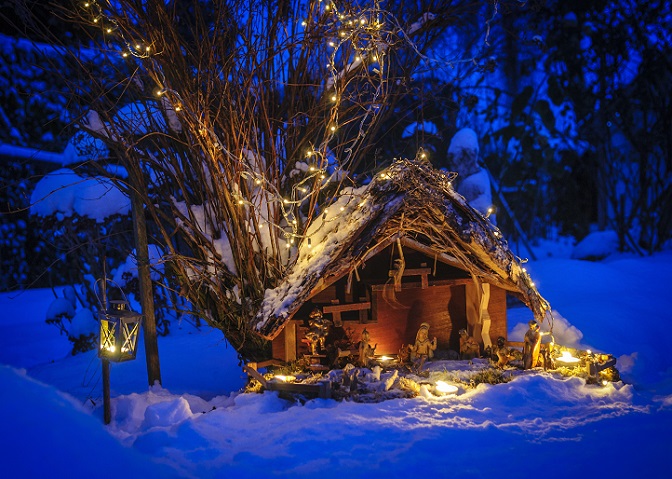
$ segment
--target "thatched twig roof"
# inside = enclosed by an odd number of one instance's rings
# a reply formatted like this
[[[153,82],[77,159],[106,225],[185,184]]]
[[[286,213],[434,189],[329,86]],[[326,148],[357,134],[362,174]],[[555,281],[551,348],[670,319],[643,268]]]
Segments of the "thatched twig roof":
[[[454,176],[434,169],[428,163],[415,160],[399,159],[379,174],[365,187],[344,191],[337,201],[316,221],[309,228],[305,239],[300,246],[297,260],[284,279],[276,288],[267,290],[252,328],[268,340],[274,338],[298,309],[317,292],[347,274],[374,254],[398,239],[412,247],[469,272],[475,280],[489,282],[514,293],[532,310],[539,321],[543,319],[550,306],[540,295],[519,259],[510,250],[500,231],[479,212],[467,204],[466,200],[453,189],[451,182]]]

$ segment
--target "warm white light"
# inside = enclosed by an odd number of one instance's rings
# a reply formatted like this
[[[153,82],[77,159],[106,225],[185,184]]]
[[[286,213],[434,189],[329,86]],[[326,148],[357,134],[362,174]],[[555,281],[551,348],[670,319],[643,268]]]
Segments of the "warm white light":
[[[436,381],[435,385],[436,391],[441,393],[442,394],[454,394],[458,392],[458,388],[443,381],[439,380],[440,381]]]
[[[576,363],[580,361],[581,360],[573,356],[572,355],[569,351],[562,351],[562,352],[561,356],[557,358],[558,361],[570,364],[571,363]]]
[[[283,382],[288,382],[297,380],[296,379],[296,377],[289,375],[275,375],[274,378],[279,380]]]

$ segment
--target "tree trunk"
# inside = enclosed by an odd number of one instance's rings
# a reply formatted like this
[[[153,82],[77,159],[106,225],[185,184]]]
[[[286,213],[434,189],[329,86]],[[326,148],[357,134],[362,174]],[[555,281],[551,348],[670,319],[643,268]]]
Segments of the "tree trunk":
[[[155,316],[149,258],[147,233],[143,201],[138,188],[143,188],[143,183],[139,179],[139,172],[130,172],[131,186],[130,190],[137,266],[138,264],[139,299],[143,315],[143,333],[146,357],[148,380],[150,387],[157,382],[161,385],[161,379]]]

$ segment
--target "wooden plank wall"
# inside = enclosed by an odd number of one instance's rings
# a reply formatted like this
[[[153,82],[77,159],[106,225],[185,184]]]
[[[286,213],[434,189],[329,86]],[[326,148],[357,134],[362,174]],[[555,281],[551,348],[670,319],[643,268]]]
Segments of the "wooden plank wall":
[[[357,344],[365,327],[371,335],[371,345],[377,344],[376,354],[397,354],[402,345],[414,343],[416,334],[422,322],[430,323],[429,338],[437,337],[438,349],[459,351],[459,330],[467,327],[465,296],[465,285],[436,285],[425,288],[410,288],[395,292],[393,287],[385,291],[373,291],[371,301],[376,320],[368,323],[361,323],[357,321],[344,321],[343,327],[351,330],[353,343]],[[300,320],[291,320],[283,331],[272,343],[273,357],[287,361],[293,360],[307,352],[307,346],[300,341],[305,335],[306,329]],[[499,335],[507,338],[506,310],[506,291],[492,285],[489,311],[492,321],[490,331],[491,340],[494,345]],[[288,342],[296,344],[294,349]]]

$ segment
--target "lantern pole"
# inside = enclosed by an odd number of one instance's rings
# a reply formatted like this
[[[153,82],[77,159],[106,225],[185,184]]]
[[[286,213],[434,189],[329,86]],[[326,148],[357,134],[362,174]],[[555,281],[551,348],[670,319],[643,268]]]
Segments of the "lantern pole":
[[[102,358],[102,370],[103,392],[104,420],[104,424],[110,424],[111,420],[111,408],[110,385],[110,364],[108,358]]]

